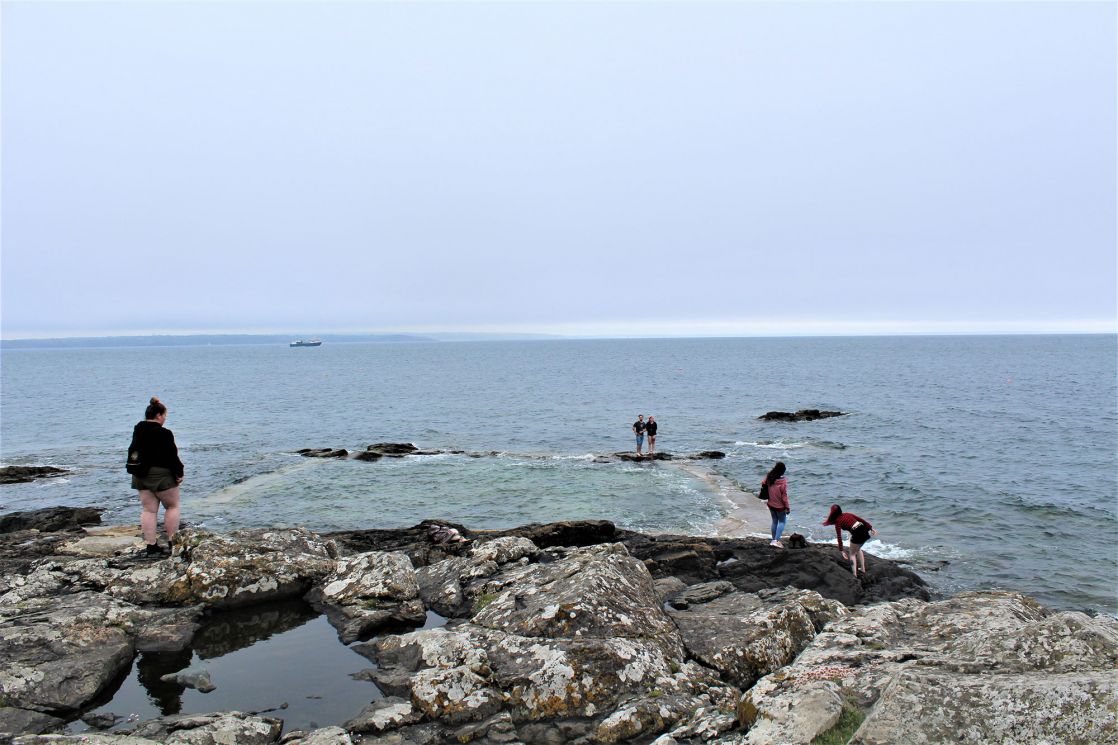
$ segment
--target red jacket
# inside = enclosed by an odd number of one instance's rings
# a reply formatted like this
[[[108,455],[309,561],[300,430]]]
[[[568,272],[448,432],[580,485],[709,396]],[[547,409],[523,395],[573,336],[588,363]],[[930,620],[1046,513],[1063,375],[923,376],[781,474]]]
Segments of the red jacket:
[[[836,532],[839,550],[843,550],[842,529],[852,533],[859,525],[863,525],[869,530],[873,530],[872,525],[867,521],[849,512],[844,512],[836,518],[834,524]]]
[[[773,509],[782,510],[790,510],[790,505],[787,488],[787,478],[781,477],[775,483],[768,487],[768,496],[767,505]]]

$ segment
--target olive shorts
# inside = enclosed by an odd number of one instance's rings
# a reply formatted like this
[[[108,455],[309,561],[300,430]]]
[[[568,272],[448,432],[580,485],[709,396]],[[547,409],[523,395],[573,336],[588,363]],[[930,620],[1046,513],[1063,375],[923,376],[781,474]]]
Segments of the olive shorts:
[[[145,476],[132,475],[131,485],[133,489],[151,491],[157,493],[175,488],[178,484],[176,478],[168,468],[152,466]]]

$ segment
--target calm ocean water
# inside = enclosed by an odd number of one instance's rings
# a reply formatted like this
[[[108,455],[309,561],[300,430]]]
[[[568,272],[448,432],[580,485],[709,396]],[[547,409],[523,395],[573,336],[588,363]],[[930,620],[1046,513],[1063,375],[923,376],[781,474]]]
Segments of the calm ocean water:
[[[657,416],[661,451],[725,450],[729,457],[700,465],[752,490],[775,459],[787,462],[793,511],[787,528],[826,541],[834,534],[819,524],[833,501],[873,522],[881,534],[868,551],[909,562],[942,592],[989,587],[1024,591],[1055,607],[1118,612],[1118,338],[1108,336],[922,337],[327,344],[317,349],[258,346],[5,350],[0,361],[0,460],[5,464],[48,464],[73,470],[67,478],[0,487],[0,512],[63,504],[104,506],[108,523],[136,521],[139,507],[121,465],[132,428],[153,393],[165,401],[186,468],[184,519],[219,531],[243,526],[302,525],[317,530],[406,526],[428,517],[457,521],[479,529],[572,518],[605,518],[638,530],[710,533],[728,504],[705,480],[673,464],[594,463],[592,455],[631,449],[630,424],[639,412]],[[379,441],[409,441],[426,448],[500,452],[496,457],[436,456],[371,463],[307,459],[292,454],[299,447],[359,448]],[[758,413],[807,407],[844,410],[849,416],[798,424],[758,422]]]

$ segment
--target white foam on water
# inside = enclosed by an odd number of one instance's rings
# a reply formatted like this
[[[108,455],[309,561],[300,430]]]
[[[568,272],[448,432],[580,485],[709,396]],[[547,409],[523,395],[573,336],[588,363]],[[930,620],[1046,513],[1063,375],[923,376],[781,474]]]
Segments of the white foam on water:
[[[890,544],[876,539],[871,538],[863,547],[865,551],[872,554],[877,557],[902,562],[910,560],[917,556],[917,552],[894,544]]]
[[[786,443],[782,441],[768,442],[755,442],[747,441],[745,442],[736,442],[735,445],[740,446],[746,446],[764,449],[779,449],[783,450],[796,449],[807,447],[810,443],[802,442],[798,442]]]
[[[596,456],[592,453],[587,453],[580,455],[554,455],[549,457],[553,460],[572,460],[589,461],[595,459]]]

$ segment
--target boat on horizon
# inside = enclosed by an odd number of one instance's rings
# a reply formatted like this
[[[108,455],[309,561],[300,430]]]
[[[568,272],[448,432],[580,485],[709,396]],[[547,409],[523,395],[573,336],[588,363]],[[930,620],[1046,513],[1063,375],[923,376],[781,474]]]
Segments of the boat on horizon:
[[[289,347],[317,347],[322,345],[322,341],[317,339],[305,340],[299,339],[301,340],[292,341],[289,345]]]

